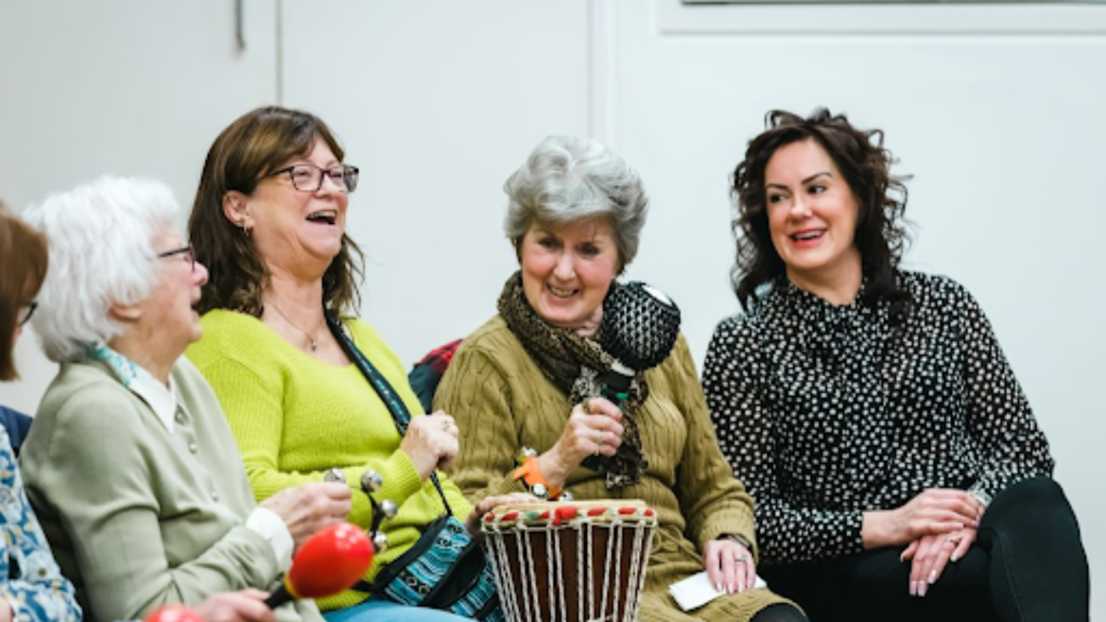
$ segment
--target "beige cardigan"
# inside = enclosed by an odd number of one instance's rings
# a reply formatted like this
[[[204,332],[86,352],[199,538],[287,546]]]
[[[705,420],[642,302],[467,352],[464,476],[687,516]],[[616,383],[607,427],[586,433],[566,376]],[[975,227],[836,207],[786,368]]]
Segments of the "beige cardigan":
[[[193,365],[182,357],[171,371],[180,399],[175,418],[176,433],[172,435],[147,403],[122,385],[106,365],[98,362],[64,364],[43,398],[20,459],[27,491],[62,571],[74,582],[86,619],[106,621],[141,618],[159,605],[172,602],[196,604],[214,593],[248,588],[272,589],[280,572],[271,544],[243,524],[255,504],[235,443],[215,396]],[[278,608],[279,621],[322,620],[313,601]]]
[[[649,467],[639,485],[608,491],[598,473],[579,467],[570,474],[566,487],[576,499],[641,498],[658,510],[659,527],[650,561],[640,618],[644,621],[714,620],[747,621],[761,608],[784,600],[765,589],[724,597],[686,615],[680,612],[666,590],[670,583],[704,570],[699,552],[704,543],[723,534],[737,534],[755,544],[752,501],[720,453],[692,359],[682,335],[672,355],[658,367],[645,373],[650,393],[638,418],[642,442]],[[454,415],[461,430],[461,452],[451,467],[453,479],[473,501],[491,494],[522,491],[520,484],[509,477],[523,446],[545,452],[559,439],[572,406],[561,392],[542,373],[498,315],[464,340],[437,389],[433,406]]]

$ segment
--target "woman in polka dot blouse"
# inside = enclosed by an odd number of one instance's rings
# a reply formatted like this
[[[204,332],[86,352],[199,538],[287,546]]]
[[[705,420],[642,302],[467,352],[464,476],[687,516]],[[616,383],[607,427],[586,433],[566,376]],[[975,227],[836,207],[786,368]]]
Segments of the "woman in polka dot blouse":
[[[844,118],[820,109],[807,119],[781,111],[769,112],[766,131],[753,139],[734,173],[733,192],[738,201],[735,291],[746,313],[720,322],[710,344],[702,376],[722,450],[757,502],[756,519],[764,559],[760,570],[773,589],[801,603],[813,620],[916,619],[1087,620],[1089,587],[1086,560],[1072,508],[1051,476],[1053,461],[1046,441],[979,305],[963,287],[949,278],[898,270],[904,239],[905,186],[889,173],[891,155],[882,145],[882,132],[857,130]]]

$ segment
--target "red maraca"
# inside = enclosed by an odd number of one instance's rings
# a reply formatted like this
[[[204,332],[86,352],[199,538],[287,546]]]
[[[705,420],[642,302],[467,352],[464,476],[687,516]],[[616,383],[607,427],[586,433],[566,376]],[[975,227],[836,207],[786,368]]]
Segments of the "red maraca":
[[[170,604],[158,608],[145,618],[143,622],[205,622],[201,616],[194,611],[181,604]]]
[[[318,598],[336,594],[349,588],[361,578],[372,563],[374,548],[364,530],[350,523],[339,523],[318,532],[308,538],[298,550],[280,588],[271,594],[265,601],[270,608],[274,608],[291,600],[301,598]]]

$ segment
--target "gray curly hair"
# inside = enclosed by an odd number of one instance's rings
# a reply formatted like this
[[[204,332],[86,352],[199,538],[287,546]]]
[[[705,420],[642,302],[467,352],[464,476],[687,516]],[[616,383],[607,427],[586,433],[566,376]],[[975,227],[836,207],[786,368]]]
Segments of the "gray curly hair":
[[[647,214],[648,201],[639,176],[622,158],[596,140],[567,136],[549,136],[539,143],[529,155],[523,165],[505,181],[504,190],[509,199],[504,225],[505,233],[518,251],[523,236],[533,223],[560,224],[597,216],[610,217],[615,234],[620,260],[620,272],[637,254],[641,231]]]

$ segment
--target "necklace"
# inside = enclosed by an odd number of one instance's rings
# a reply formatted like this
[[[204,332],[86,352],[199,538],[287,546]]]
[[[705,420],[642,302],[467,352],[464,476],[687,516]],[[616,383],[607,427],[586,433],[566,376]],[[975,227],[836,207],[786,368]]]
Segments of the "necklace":
[[[288,318],[274,301],[269,301],[272,307],[280,316],[284,321],[302,334],[307,339],[309,348],[312,353],[317,352],[318,346],[317,340],[311,334],[318,332],[319,327],[317,327],[310,333],[302,329]]]

